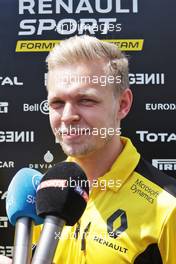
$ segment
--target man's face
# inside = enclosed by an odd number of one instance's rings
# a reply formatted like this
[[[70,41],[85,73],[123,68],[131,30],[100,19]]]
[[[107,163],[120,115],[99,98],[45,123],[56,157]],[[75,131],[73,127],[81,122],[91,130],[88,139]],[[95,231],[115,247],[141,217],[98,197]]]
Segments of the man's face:
[[[95,130],[99,132],[103,128],[107,129],[110,128],[116,129],[119,125],[119,121],[117,117],[118,102],[117,98],[115,98],[112,87],[108,86],[102,86],[100,82],[94,84],[91,80],[96,76],[100,79],[101,76],[105,76],[104,69],[103,71],[104,64],[96,63],[87,63],[78,63],[73,65],[59,66],[48,73],[48,98],[50,113],[50,121],[51,127],[58,140],[63,150],[67,155],[77,157],[84,157],[101,149],[106,151],[106,146],[113,143],[113,139],[116,135],[107,135],[103,139],[102,135],[95,133]],[[88,76],[87,82],[83,77],[81,81],[81,76]]]

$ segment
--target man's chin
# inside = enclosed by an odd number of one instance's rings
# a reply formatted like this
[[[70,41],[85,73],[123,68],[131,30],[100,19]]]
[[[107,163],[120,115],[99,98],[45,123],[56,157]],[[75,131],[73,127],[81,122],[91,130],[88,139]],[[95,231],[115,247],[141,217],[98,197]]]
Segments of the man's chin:
[[[81,151],[77,151],[73,150],[63,149],[64,153],[68,156],[70,156],[76,158],[82,157],[86,156],[86,153]]]
[[[84,157],[88,155],[92,152],[89,148],[85,147],[82,146],[82,148],[75,146],[70,146],[63,144],[61,144],[62,149],[67,156],[69,156],[77,158]]]

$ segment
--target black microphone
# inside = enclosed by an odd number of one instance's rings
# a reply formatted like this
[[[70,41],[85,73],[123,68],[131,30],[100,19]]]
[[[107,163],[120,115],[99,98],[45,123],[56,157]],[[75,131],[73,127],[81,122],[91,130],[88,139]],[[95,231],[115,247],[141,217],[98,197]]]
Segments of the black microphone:
[[[76,163],[72,162],[60,162],[50,169],[48,171],[43,177],[37,190],[36,201],[36,206],[37,214],[45,219],[39,242],[36,249],[32,260],[32,264],[51,264],[54,257],[55,251],[58,243],[59,235],[61,232],[64,225],[73,226],[79,219],[83,213],[86,207],[88,198],[89,190],[89,186],[87,178],[84,172]]]

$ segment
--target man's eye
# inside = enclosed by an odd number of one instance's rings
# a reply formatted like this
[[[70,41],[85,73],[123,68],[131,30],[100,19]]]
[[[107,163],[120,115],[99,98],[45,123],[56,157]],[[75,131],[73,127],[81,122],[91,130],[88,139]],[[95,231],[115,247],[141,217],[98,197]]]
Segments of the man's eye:
[[[92,99],[81,99],[80,102],[81,104],[85,104],[88,105],[96,103],[96,101]]]
[[[49,105],[50,107],[54,108],[58,108],[62,107],[65,103],[62,101],[52,101],[54,102],[50,102]]]

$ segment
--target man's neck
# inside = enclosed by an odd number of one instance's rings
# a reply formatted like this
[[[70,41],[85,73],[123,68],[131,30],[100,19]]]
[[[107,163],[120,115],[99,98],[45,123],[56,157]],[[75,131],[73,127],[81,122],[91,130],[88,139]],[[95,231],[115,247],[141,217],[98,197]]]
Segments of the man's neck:
[[[82,168],[85,172],[90,183],[94,180],[95,180],[99,177],[104,175],[105,173],[109,171],[114,162],[117,158],[121,152],[123,148],[123,145],[119,137],[118,139],[117,137],[115,142],[111,142],[111,144],[107,144],[105,149],[100,149],[97,151],[88,156],[84,157],[76,158],[75,160]]]

